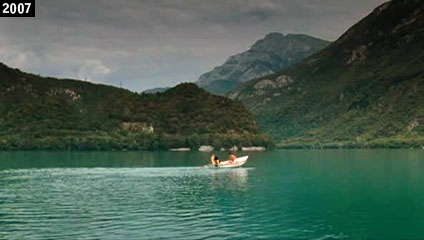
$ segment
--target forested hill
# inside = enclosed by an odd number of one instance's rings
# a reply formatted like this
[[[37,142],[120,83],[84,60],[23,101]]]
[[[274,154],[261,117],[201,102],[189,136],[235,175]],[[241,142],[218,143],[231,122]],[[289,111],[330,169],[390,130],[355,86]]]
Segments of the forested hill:
[[[188,147],[195,148],[201,145],[213,145],[220,147],[263,145],[269,144],[269,138],[258,134],[253,116],[239,103],[223,97],[213,95],[189,83],[179,85],[163,93],[151,94],[139,94],[123,89],[105,85],[100,85],[82,81],[47,78],[25,73],[0,63],[0,149],[165,149],[179,147]]]
[[[424,146],[424,0],[393,0],[378,7],[373,12],[351,28],[327,48],[284,71],[250,81],[231,93],[232,98],[242,101],[256,116],[261,129],[279,139],[281,147],[417,147]]]

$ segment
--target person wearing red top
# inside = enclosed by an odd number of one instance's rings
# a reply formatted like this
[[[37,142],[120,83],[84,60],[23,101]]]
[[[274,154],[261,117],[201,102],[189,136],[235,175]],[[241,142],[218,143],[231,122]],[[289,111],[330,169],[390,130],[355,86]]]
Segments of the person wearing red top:
[[[235,155],[231,152],[229,152],[229,159],[230,163],[233,163],[236,158],[237,160],[237,156]]]

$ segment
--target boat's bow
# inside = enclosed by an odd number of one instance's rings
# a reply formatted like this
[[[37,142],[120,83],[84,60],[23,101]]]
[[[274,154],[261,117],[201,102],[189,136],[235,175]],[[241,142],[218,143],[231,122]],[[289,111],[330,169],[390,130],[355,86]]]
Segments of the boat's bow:
[[[247,161],[249,156],[245,156],[236,159],[232,162],[228,161],[221,162],[219,165],[219,167],[225,168],[238,167],[243,166]]]

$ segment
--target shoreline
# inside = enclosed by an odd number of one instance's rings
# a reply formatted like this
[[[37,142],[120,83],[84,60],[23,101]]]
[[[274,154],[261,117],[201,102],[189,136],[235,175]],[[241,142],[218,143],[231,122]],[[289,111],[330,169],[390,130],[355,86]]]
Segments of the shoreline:
[[[163,153],[175,153],[179,154],[186,153],[198,153],[209,154],[212,152],[196,151],[198,150],[182,151],[158,150],[115,150],[117,149],[109,150],[87,149],[83,150],[77,149],[16,149],[10,150],[0,149],[0,153],[25,152],[109,152],[118,153],[135,152],[139,152],[156,153],[154,152]],[[283,151],[309,150],[313,151],[314,150],[415,150],[424,151],[424,148],[418,148],[396,147],[376,147],[372,148],[358,147],[343,147],[345,148],[337,147],[294,147],[276,147],[272,149],[268,149],[263,151],[246,151],[240,150],[235,153],[260,153],[278,151]],[[219,153],[226,152],[228,151],[224,151],[217,150],[213,152]]]
[[[299,139],[284,141],[286,142],[280,142],[276,144],[276,149],[424,149],[424,137],[418,136],[420,137],[397,137],[379,138],[366,141],[352,141],[330,142],[326,142],[306,140],[303,141]]]

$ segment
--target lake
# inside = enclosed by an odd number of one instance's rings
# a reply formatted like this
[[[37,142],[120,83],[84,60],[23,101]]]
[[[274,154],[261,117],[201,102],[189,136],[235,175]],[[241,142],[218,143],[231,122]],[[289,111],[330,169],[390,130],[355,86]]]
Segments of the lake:
[[[246,167],[235,169],[213,169],[201,167],[208,162],[208,153],[186,152],[179,153],[163,152],[0,152],[0,239],[208,239],[250,239],[254,238],[291,239],[424,239],[424,150],[285,150],[251,153]],[[226,153],[217,153],[222,159]]]

